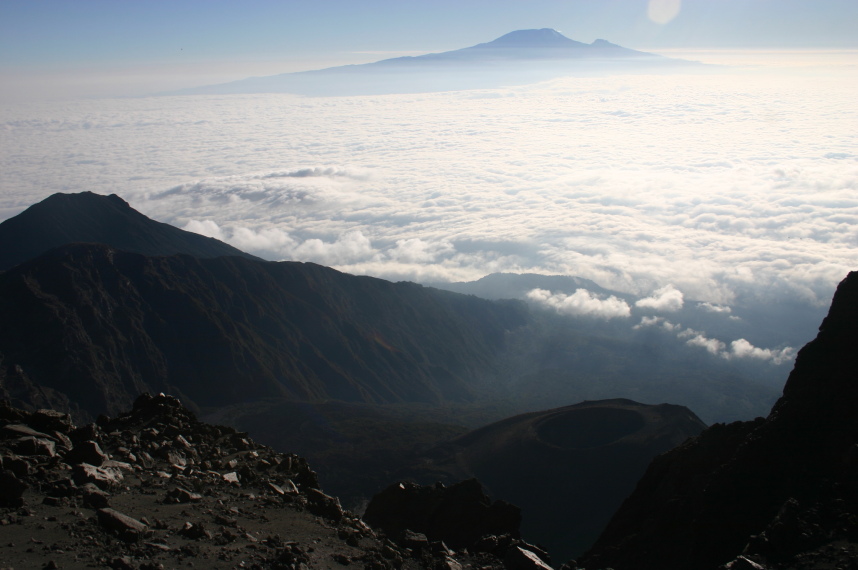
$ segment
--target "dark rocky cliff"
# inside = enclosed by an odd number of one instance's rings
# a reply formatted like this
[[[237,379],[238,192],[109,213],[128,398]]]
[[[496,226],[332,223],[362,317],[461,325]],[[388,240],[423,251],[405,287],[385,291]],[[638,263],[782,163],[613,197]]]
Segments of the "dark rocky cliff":
[[[469,401],[474,389],[497,373],[496,355],[503,350],[505,331],[522,323],[523,305],[497,303],[426,288],[410,283],[392,283],[378,279],[352,276],[314,264],[261,262],[238,257],[199,259],[188,256],[148,257],[94,244],[75,244],[62,247],[0,274],[0,358],[2,365],[0,395],[30,408],[48,404],[75,411],[75,406],[94,416],[127,408],[138,393],[167,391],[180,395],[190,406],[221,406],[265,397],[383,403]]]
[[[751,568],[752,563],[764,568],[853,568],[858,555],[858,348],[858,273],[853,272],[838,286],[828,315],[821,326],[817,337],[800,351],[783,393],[767,418],[712,427],[683,445],[657,458],[589,553],[578,562],[584,568],[644,569],[711,569],[727,563],[732,568]]]

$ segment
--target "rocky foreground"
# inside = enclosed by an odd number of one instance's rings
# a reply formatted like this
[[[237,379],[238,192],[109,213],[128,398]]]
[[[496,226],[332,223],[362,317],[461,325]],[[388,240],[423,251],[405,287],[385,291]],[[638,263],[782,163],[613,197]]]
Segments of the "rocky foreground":
[[[216,568],[446,568],[547,568],[547,554],[518,538],[519,509],[501,502],[491,503],[475,482],[434,489],[405,484],[383,495],[383,500],[372,507],[382,523],[376,531],[321,490],[315,474],[300,456],[275,452],[231,428],[201,423],[173,397],[142,395],[131,412],[112,419],[103,416],[95,423],[76,428],[68,415],[46,409],[31,413],[0,404],[0,566],[7,568],[87,568],[98,567],[147,569],[189,567]],[[437,524],[445,519],[459,524]]]

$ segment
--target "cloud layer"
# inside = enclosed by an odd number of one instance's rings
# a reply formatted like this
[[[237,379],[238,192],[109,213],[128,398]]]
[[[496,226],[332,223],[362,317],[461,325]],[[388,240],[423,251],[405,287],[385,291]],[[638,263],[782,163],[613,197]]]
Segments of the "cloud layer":
[[[858,265],[858,141],[856,137],[858,86],[853,67],[813,76],[734,74],[570,78],[539,85],[501,90],[319,99],[269,95],[120,99],[11,107],[0,110],[0,139],[2,188],[0,217],[7,217],[56,191],[117,193],[146,215],[220,239],[265,258],[306,260],[331,265],[348,272],[411,280],[470,280],[498,271],[562,274],[586,277],[605,287],[644,296],[634,309],[656,311],[677,310],[689,299],[704,302],[711,311],[727,311],[732,303],[789,299],[826,305],[836,283]],[[544,301],[579,310],[598,306],[618,314],[622,306],[579,293],[562,299],[549,295]],[[722,353],[758,354],[741,344],[717,348]]]
[[[614,296],[600,297],[580,287],[571,295],[556,293],[541,289],[534,289],[527,294],[528,299],[540,305],[552,308],[560,314],[575,316],[595,317],[601,319],[628,318],[631,314],[631,308],[625,301]]]

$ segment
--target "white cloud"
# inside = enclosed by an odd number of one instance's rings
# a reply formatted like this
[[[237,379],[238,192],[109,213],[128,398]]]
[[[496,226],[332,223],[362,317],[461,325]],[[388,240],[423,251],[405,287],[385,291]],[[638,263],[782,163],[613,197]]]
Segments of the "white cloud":
[[[712,355],[723,355],[726,347],[725,343],[718,340],[706,337],[704,333],[691,329],[687,329],[679,334],[678,337],[682,339],[686,339],[686,345],[693,346],[704,348]]]
[[[707,337],[705,333],[691,329],[685,329],[676,336],[685,340],[687,345],[706,349],[711,354],[728,360],[735,359],[752,359],[768,361],[775,365],[779,365],[793,361],[797,353],[796,349],[792,347],[786,347],[779,349],[764,349],[756,347],[744,338],[732,341],[729,345],[719,340]]]
[[[222,231],[216,222],[209,220],[190,220],[184,225],[183,229],[187,231],[214,238],[222,241],[225,239]]]
[[[396,241],[396,246],[392,248],[387,252],[387,256],[391,259],[399,262],[410,263],[430,263],[436,261],[440,255],[454,252],[454,248],[452,244],[448,242],[431,243],[418,238],[412,238],[410,239],[402,239]]]
[[[732,308],[726,305],[722,305],[705,302],[701,302],[697,304],[697,307],[707,312],[721,314],[729,314],[732,312]]]
[[[619,291],[648,297],[636,309],[666,311],[688,298],[710,304],[702,309],[786,299],[827,306],[836,283],[858,265],[858,169],[852,127],[858,120],[858,84],[848,72],[815,70],[815,79],[771,72],[682,76],[573,77],[543,84],[490,91],[313,99],[279,95],[114,99],[6,106],[0,109],[0,147],[15,151],[0,153],[0,218],[58,191],[117,193],[146,215],[213,236],[269,259],[302,259],[334,264],[341,270],[393,278],[440,280],[476,279],[495,270],[575,275]]]
[[[634,306],[642,308],[666,312],[674,312],[682,309],[684,302],[683,294],[671,284],[668,284],[654,292],[652,296],[637,300]]]
[[[341,235],[333,242],[326,242],[320,239],[308,239],[294,249],[294,256],[298,259],[317,262],[326,265],[336,265],[355,262],[363,259],[373,258],[377,255],[369,239],[360,230],[353,230]]]
[[[638,324],[631,327],[635,330],[639,330],[643,328],[651,327],[655,326],[665,320],[661,317],[652,316],[654,317],[644,316]]]
[[[797,350],[791,347],[786,347],[782,349],[762,349],[754,346],[744,338],[732,341],[730,351],[725,357],[732,358],[748,358],[771,361],[772,363],[777,365],[794,360]]]
[[[571,296],[560,293],[554,294],[547,290],[541,289],[534,289],[527,294],[527,298],[541,305],[552,308],[560,314],[575,316],[588,316],[607,320],[617,318],[629,318],[631,311],[629,305],[624,301],[614,296],[610,296],[606,298],[600,298],[585,289],[579,288]]]
[[[225,238],[230,244],[244,251],[261,252],[283,259],[291,259],[298,244],[288,233],[278,228],[264,228],[257,230],[241,226],[231,228],[231,234]]]

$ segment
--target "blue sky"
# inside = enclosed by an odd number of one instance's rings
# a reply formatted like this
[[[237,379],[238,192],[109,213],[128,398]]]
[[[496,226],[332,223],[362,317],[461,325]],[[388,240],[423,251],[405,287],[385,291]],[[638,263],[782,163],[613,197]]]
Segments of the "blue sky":
[[[652,0],[666,5],[679,4],[680,11],[669,23],[657,24],[648,17],[648,0],[382,0],[297,0],[275,1],[171,0],[129,1],[107,0],[4,0],[0,5],[0,66],[8,68],[158,64],[282,58],[295,68],[314,67],[319,62],[374,60],[391,53],[441,51],[485,42],[514,29],[551,27],[582,41],[604,38],[633,48],[829,48],[858,47],[858,1],[846,0]]]

